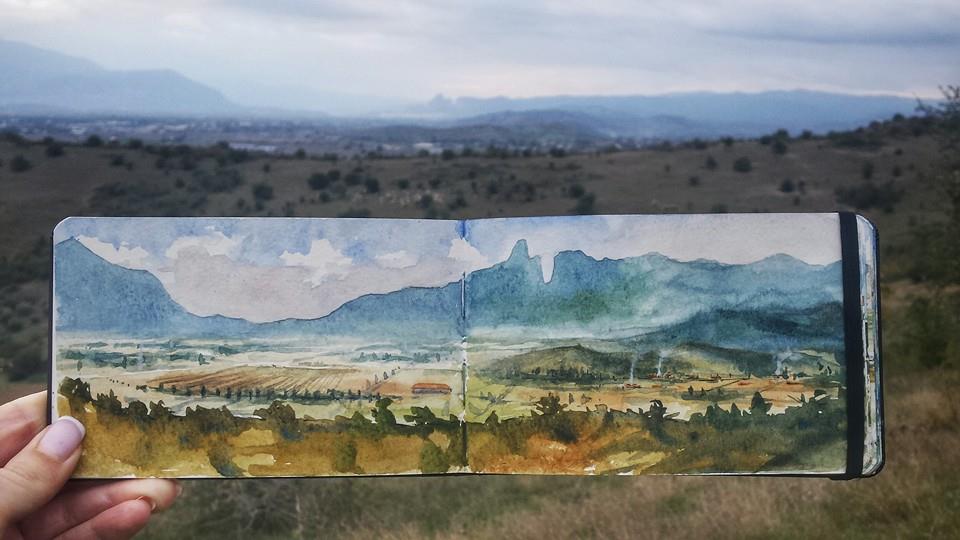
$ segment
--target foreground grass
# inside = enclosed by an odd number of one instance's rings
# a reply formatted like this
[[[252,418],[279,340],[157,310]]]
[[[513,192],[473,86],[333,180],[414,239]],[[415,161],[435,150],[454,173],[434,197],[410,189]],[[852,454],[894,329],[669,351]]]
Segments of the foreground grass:
[[[684,538],[805,538],[823,536],[846,538],[899,537],[960,537],[960,455],[950,450],[960,445],[960,406],[952,396],[960,374],[942,370],[887,381],[887,466],[876,478],[844,482],[821,479],[680,477],[670,476],[624,477],[549,477],[507,476],[290,480],[187,481],[184,497],[169,511],[155,519],[144,534],[145,538],[229,537],[284,538],[420,538],[426,536],[441,538],[653,538],[666,536]]]

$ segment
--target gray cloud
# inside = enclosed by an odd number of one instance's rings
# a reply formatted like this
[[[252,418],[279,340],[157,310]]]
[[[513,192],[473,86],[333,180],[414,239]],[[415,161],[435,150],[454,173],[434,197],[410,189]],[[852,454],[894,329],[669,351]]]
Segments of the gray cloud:
[[[594,0],[588,3],[531,1],[367,0],[257,2],[253,0],[170,1],[165,2],[88,0],[80,10],[71,0],[50,0],[40,4],[1,1],[0,36],[88,57],[112,68],[173,68],[251,104],[317,103],[316,108],[336,112],[343,102],[355,111],[385,100],[341,98],[358,95],[424,100],[439,92],[451,95],[631,94],[692,90],[745,91],[802,87],[838,91],[936,95],[937,85],[960,80],[960,2],[941,0],[882,3],[864,0],[766,2],[750,0],[672,2],[668,1]]]

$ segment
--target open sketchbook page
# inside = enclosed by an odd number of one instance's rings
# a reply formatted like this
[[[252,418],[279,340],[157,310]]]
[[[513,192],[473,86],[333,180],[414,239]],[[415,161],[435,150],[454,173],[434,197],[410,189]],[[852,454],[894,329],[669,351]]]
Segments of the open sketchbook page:
[[[55,232],[54,379],[61,396],[53,414],[73,414],[87,426],[85,449],[78,471],[79,476],[298,476],[433,473],[465,470],[465,443],[461,421],[463,400],[461,279],[473,256],[456,221],[335,219],[166,219],[72,218],[60,224]]]
[[[672,473],[841,472],[846,462],[845,362],[839,227],[837,215],[737,215],[729,216],[598,216],[468,221],[466,240],[495,265],[469,274],[465,281],[469,366],[466,410],[469,464],[473,471],[505,473]]]
[[[715,216],[600,216],[453,221],[325,219],[178,219],[71,218],[55,230],[53,385],[60,390],[51,413],[77,415],[89,429],[79,476],[301,476],[475,472],[573,474],[608,473],[836,473],[844,470],[847,435],[840,243],[836,214]]]

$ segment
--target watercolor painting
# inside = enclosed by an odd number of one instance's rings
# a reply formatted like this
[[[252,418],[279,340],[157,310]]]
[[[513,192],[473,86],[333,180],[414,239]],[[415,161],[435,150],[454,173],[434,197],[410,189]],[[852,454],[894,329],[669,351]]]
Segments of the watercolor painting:
[[[461,420],[463,399],[461,277],[469,261],[455,221],[300,219],[164,219],[72,218],[60,224],[55,233],[54,273],[56,374],[61,398],[60,413],[78,416],[88,427],[87,447],[78,474],[88,476],[276,476],[429,473],[464,470],[466,463]]]
[[[471,470],[502,473],[695,473],[834,472],[844,468],[846,443],[840,250],[837,215],[740,215],[736,216],[633,216],[484,220],[468,223],[467,239],[484,253],[499,253],[497,265],[466,276],[469,373],[466,412]]]
[[[54,232],[54,379],[60,390],[53,414],[74,414],[88,426],[88,439],[80,476],[296,476],[446,473],[621,474],[678,473],[838,472],[845,468],[846,428],[839,228],[837,214],[758,214],[754,215],[596,216],[467,220],[70,218]]]

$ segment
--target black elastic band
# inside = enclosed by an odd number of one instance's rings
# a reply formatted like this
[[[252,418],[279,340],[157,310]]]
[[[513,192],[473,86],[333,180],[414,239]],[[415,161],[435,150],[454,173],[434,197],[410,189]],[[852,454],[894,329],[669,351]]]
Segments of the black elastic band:
[[[862,333],[863,317],[861,303],[861,289],[859,251],[859,238],[856,214],[842,211],[839,215],[842,264],[844,334],[844,357],[846,373],[847,445],[846,478],[862,477],[864,443],[864,396],[865,390]]]

